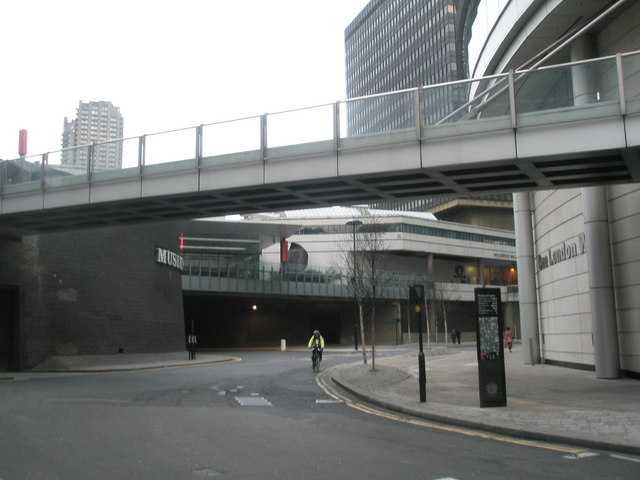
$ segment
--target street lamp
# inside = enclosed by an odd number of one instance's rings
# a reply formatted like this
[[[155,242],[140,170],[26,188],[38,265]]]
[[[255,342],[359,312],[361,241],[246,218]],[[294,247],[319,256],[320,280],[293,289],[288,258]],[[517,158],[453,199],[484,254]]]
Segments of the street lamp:
[[[423,349],[422,318],[421,312],[424,301],[424,289],[423,285],[412,285],[409,292],[410,302],[414,307],[418,323],[419,341],[419,353],[418,357],[419,375],[419,390],[420,402],[422,403],[426,402],[426,377],[425,358]]]
[[[345,223],[348,226],[352,226],[353,238],[353,248],[352,252],[353,260],[353,276],[354,300],[354,304],[356,308],[356,314],[354,320],[354,349],[358,351],[357,330],[358,311],[357,298],[357,279],[356,256],[356,228],[363,224],[358,220],[352,220]]]

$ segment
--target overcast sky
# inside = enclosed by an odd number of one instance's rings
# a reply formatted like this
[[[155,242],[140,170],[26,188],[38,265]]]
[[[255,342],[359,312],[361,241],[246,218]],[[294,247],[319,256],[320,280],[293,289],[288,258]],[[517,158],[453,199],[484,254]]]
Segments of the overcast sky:
[[[0,66],[2,70],[0,94],[0,159],[11,159],[18,156],[18,130],[27,128],[29,140],[28,155],[59,150],[64,117],[74,118],[79,101],[110,101],[120,109],[125,121],[125,137],[335,101],[345,98],[344,63],[344,30],[369,0],[109,0],[11,0],[0,2]]]

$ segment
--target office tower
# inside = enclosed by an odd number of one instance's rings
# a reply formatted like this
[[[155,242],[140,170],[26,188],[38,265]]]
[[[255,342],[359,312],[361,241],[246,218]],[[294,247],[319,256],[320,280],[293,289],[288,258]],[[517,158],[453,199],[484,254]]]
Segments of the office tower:
[[[86,168],[90,154],[93,160],[93,170],[122,168],[122,142],[112,140],[123,138],[123,118],[118,107],[107,101],[92,102],[84,102],[80,101],[77,110],[77,117],[70,121],[65,116],[62,140],[62,148],[66,149],[62,155],[62,165]],[[88,146],[94,144],[93,148]]]
[[[465,74],[458,59],[462,57],[456,49],[457,0],[371,0],[345,30],[346,89],[348,99],[455,81],[464,78]],[[468,197],[464,199],[434,198],[382,203],[373,206],[392,209],[437,212],[439,218],[467,223],[513,229],[511,193],[493,195]],[[359,135],[384,132],[389,129],[416,128],[416,120],[412,114],[415,100],[410,93],[364,101],[349,102],[347,113],[347,135]],[[445,89],[423,90],[421,99],[423,114],[421,125],[426,126],[434,124],[466,102],[467,92],[463,85]]]
[[[352,98],[459,80],[455,46],[456,0],[371,0],[345,30],[346,76],[347,97]],[[359,109],[356,103],[349,113],[349,126],[351,133],[366,133],[380,131],[381,119],[388,120],[396,117],[408,127],[415,125],[415,120],[402,117],[402,100],[398,99],[397,105],[369,105],[370,109]],[[439,104],[441,113],[459,98],[430,99],[430,111]]]

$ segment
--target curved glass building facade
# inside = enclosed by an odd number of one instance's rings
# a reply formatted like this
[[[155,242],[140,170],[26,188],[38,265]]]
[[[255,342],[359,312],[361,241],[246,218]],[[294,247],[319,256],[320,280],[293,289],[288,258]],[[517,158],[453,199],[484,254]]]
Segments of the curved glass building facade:
[[[598,378],[616,378],[622,375],[640,376],[640,283],[635,273],[640,265],[640,187],[637,183],[617,186],[574,188],[514,194],[514,200],[520,295],[520,306],[525,362],[546,362],[594,370]],[[473,77],[502,73],[508,70],[584,60],[640,50],[640,1],[515,0],[471,0],[459,2],[459,35],[457,44],[462,46],[467,72]],[[607,71],[587,71],[576,65],[559,88],[563,90],[572,104],[601,101],[606,94]],[[630,82],[640,82],[640,64],[618,61],[616,66]],[[582,95],[584,85],[597,85],[595,98],[586,101]]]

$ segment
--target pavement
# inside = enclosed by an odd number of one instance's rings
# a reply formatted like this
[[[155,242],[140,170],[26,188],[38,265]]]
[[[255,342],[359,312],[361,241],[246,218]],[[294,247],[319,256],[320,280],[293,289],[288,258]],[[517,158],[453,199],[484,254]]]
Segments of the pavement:
[[[425,348],[426,382],[426,402],[420,402],[418,375],[418,345],[403,345],[396,356],[393,348],[387,348],[376,360],[376,371],[359,361],[327,368],[318,375],[318,381],[330,390],[343,389],[364,402],[406,415],[431,421],[533,440],[640,455],[640,380],[626,378],[611,380],[597,379],[594,372],[549,365],[525,365],[518,345],[514,345],[513,351],[505,354],[507,407],[480,408],[477,361],[475,344],[463,344]],[[167,368],[238,361],[240,356],[199,351],[196,360],[189,360],[186,352],[76,356],[53,356],[30,372],[0,373],[0,380],[19,380],[43,374],[73,374]],[[350,350],[326,348],[325,355]]]
[[[594,372],[544,364],[524,365],[519,345],[514,346],[513,352],[505,352],[505,367],[507,398],[507,407],[480,408],[477,355],[475,345],[464,345],[425,349],[426,381],[426,402],[421,403],[418,376],[418,348],[415,353],[376,359],[376,372],[363,363],[335,366],[322,373],[322,381],[328,388],[332,382],[364,401],[396,412],[431,421],[532,440],[640,455],[640,380],[627,378],[611,380],[597,379]]]

